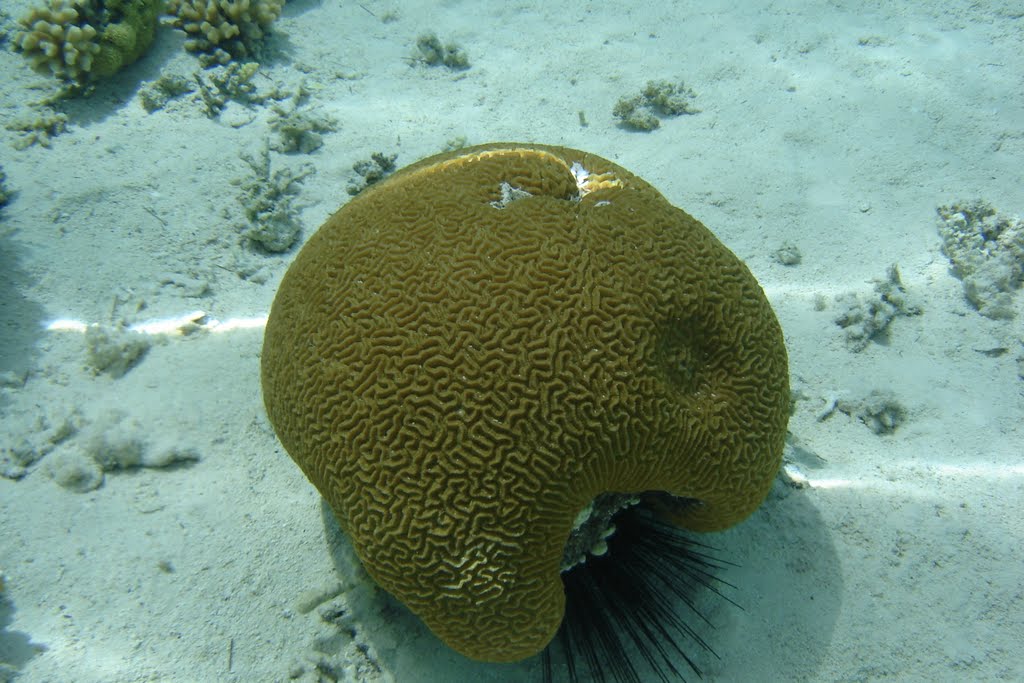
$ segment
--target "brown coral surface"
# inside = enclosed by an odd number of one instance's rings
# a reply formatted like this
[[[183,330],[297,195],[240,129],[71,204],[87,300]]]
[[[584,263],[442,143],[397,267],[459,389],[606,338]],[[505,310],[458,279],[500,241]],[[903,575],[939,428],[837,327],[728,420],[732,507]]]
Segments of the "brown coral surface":
[[[265,406],[283,445],[331,505],[372,577],[417,613],[448,645],[473,658],[505,662],[530,656],[546,646],[560,624],[565,603],[558,569],[576,514],[601,492],[665,491],[700,503],[682,507],[676,521],[692,530],[719,530],[742,520],[763,501],[780,463],[789,402],[787,360],[780,327],[759,285],[745,266],[698,221],[670,204],[646,182],[605,159],[575,149],[502,142],[424,159],[367,190],[332,216],[302,249],[282,281],[267,324],[261,365]]]

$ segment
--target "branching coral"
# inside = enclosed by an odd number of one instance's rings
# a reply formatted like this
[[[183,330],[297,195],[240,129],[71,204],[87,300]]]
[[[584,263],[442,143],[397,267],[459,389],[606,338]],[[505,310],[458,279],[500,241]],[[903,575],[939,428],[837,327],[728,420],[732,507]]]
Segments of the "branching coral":
[[[109,76],[138,59],[152,44],[162,0],[47,0],[46,5],[32,10],[18,22],[23,29],[15,35],[13,42],[15,49],[23,52],[37,70],[49,73],[64,81],[80,84],[92,79]]]
[[[206,66],[213,64],[225,64],[233,59],[252,57],[270,25],[280,16],[284,0],[169,0],[167,6],[168,12],[175,17],[171,25],[185,31],[190,37],[186,44],[186,49],[201,53],[200,60]]]
[[[88,23],[80,10],[84,0],[49,0],[45,6],[33,9],[18,22],[24,29],[14,35],[13,48],[25,54],[37,71],[48,72],[62,80],[71,81],[84,81],[92,68],[93,60],[100,50],[97,28]]]

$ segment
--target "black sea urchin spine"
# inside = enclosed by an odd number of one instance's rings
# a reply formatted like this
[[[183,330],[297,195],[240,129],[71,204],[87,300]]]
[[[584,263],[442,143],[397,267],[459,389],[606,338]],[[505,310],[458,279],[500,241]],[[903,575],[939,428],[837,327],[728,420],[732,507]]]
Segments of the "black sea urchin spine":
[[[616,532],[609,540],[607,554],[591,558],[563,574],[566,597],[566,614],[556,639],[543,653],[543,678],[546,683],[563,678],[554,676],[557,658],[551,654],[560,649],[568,682],[579,683],[582,669],[588,670],[592,681],[621,683],[639,683],[653,676],[664,682],[686,680],[684,673],[687,669],[699,678],[703,675],[696,661],[687,653],[695,647],[718,656],[691,624],[694,619],[714,628],[696,604],[696,595],[706,589],[735,605],[719,588],[731,585],[714,575],[728,563],[707,554],[710,548],[689,538],[681,529],[663,521],[642,504],[622,511],[615,519]],[[677,664],[681,660],[687,663],[682,672]]]

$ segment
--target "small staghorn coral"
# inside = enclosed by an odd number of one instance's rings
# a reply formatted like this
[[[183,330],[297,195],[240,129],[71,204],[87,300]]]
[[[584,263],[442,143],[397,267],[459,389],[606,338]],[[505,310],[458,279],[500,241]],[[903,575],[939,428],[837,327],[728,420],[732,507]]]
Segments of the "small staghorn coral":
[[[186,49],[201,53],[200,60],[206,67],[212,64],[225,64],[233,59],[251,57],[271,24],[280,16],[284,0],[168,0],[167,12],[174,16],[172,25],[185,31],[190,37],[186,44]]]

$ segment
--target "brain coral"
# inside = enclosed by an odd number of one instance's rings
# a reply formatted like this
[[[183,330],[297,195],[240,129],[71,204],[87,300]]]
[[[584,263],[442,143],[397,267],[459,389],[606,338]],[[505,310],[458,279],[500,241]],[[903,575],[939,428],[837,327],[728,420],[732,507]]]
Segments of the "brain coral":
[[[679,507],[675,522],[692,530],[719,530],[741,521],[763,501],[780,464],[789,402],[787,358],[779,325],[759,285],[745,266],[698,221],[672,205],[648,183],[603,158],[577,150],[537,145],[493,144],[446,153],[414,164],[361,194],[332,216],[299,253],[280,285],[265,331],[261,378],[267,412],[286,450],[328,501],[371,575],[421,617],[440,638],[468,657],[494,661],[522,659],[543,649],[559,627],[565,604],[559,566],[576,515],[602,492],[664,491],[694,503]]]

